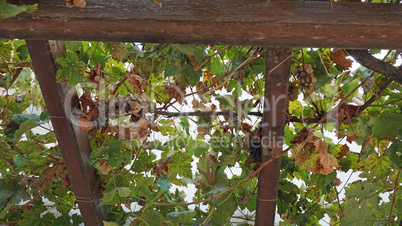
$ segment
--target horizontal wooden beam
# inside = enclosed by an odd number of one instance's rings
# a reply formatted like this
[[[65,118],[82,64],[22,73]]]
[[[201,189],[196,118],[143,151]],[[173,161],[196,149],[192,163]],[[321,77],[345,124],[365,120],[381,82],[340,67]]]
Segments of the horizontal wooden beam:
[[[10,19],[0,19],[0,38],[75,40],[142,42],[171,42],[203,44],[249,45],[296,47],[376,48],[402,48],[402,7],[395,4],[376,4],[347,2],[343,3],[333,2],[303,2],[297,1],[275,2],[256,0],[241,0],[237,1],[229,0],[162,0],[162,7],[153,4],[148,0],[87,0],[85,8],[66,8],[65,1],[53,0],[8,0],[9,3],[22,4],[31,4],[38,3],[38,9],[31,14],[24,13]]]

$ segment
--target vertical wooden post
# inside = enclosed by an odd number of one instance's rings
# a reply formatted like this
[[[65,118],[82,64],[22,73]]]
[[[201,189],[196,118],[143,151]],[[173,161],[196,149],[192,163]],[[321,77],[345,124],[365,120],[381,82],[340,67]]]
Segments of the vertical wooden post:
[[[56,71],[57,71],[51,46],[49,41],[45,40],[26,40],[27,45],[32,61],[34,67],[35,73],[40,85],[52,123],[71,182],[85,225],[91,226],[94,225],[103,225],[103,221],[108,219],[107,210],[105,206],[100,206],[100,190],[99,179],[97,178],[96,171],[88,162],[91,151],[90,143],[86,131],[81,131],[79,127],[71,122],[65,107],[65,102],[70,102],[69,108],[73,109],[79,107],[75,88],[68,87],[66,83],[58,83],[56,79]],[[53,48],[55,54],[60,53],[60,50],[64,48],[64,42],[52,42]],[[67,91],[74,89],[72,93],[75,94],[67,101]]]
[[[264,162],[281,153],[282,149],[285,124],[286,124],[286,116],[288,105],[288,97],[289,75],[291,60],[291,49],[287,48],[267,48],[267,55],[264,103],[264,108],[262,126],[262,161]],[[275,219],[279,177],[281,165],[281,158],[279,158],[261,170],[259,177],[256,221],[255,225],[261,226],[274,225]]]

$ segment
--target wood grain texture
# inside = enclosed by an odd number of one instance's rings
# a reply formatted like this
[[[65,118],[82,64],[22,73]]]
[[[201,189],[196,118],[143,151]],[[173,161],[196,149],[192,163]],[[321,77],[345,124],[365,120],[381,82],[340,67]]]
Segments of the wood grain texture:
[[[264,108],[262,126],[262,162],[267,161],[282,153],[282,150],[288,105],[289,74],[291,62],[291,48],[268,48],[267,53],[264,102]],[[257,202],[256,211],[256,220],[255,225],[259,226],[274,225],[276,212],[276,207],[278,195],[278,187],[280,175],[281,163],[280,157],[263,168],[259,173]]]
[[[61,83],[57,82],[56,77],[56,66],[54,62],[54,55],[59,49],[50,48],[53,42],[37,40],[28,40],[27,45],[32,61],[34,68],[35,74],[40,85],[57,139],[59,144],[62,156],[71,181],[75,197],[80,209],[85,225],[103,225],[103,220],[108,220],[108,215],[106,206],[100,206],[101,197],[99,180],[97,176],[95,168],[92,167],[88,161],[91,152],[91,148],[87,132],[80,130],[79,126],[73,124],[69,118],[70,116],[66,108],[74,108],[78,106],[76,92],[75,88],[69,88],[65,82]],[[66,99],[69,90],[72,94],[70,105],[64,103],[70,99]],[[60,45],[64,48],[64,42]],[[57,48],[57,45],[52,46]]]
[[[29,4],[38,3],[38,10],[31,14],[24,13],[9,19],[0,19],[0,38],[76,40],[111,41],[144,42],[171,42],[203,44],[248,45],[298,47],[374,48],[402,48],[402,7],[394,4],[342,3],[318,2],[270,2],[258,0],[242,0],[234,2],[229,0],[201,0],[197,1],[189,0],[162,0],[163,7],[156,6],[148,0],[88,0],[85,8],[67,8],[64,1],[44,0],[12,0],[7,2],[18,4],[24,3]]]

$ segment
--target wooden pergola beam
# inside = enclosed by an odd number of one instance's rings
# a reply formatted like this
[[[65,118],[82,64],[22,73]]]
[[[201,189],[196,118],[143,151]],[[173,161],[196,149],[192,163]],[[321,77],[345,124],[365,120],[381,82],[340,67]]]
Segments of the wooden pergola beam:
[[[9,38],[51,40],[85,40],[100,41],[149,42],[168,43],[173,42],[197,44],[251,45],[268,46],[299,47],[374,48],[402,48],[402,7],[395,4],[380,4],[345,2],[303,2],[295,1],[275,2],[256,0],[241,0],[237,1],[227,0],[179,0],[162,0],[162,7],[153,4],[148,0],[137,1],[117,0],[87,0],[85,8],[66,8],[65,1],[45,0],[10,0],[6,2],[17,4],[31,4],[38,3],[38,9],[30,14],[26,13],[7,19],[0,19],[0,38]]]
[[[64,42],[53,42],[45,40],[27,40],[26,42],[32,61],[34,68],[35,74],[40,85],[52,123],[68,173],[85,225],[103,225],[103,221],[108,219],[107,207],[99,205],[101,196],[99,180],[97,177],[96,170],[89,164],[88,160],[91,152],[91,148],[87,132],[80,130],[79,126],[73,124],[69,118],[71,116],[70,111],[78,106],[78,100],[75,88],[68,87],[66,83],[58,83],[56,79],[56,66],[54,62],[54,55],[60,55],[60,49],[64,49]],[[67,95],[68,92],[73,95]]]

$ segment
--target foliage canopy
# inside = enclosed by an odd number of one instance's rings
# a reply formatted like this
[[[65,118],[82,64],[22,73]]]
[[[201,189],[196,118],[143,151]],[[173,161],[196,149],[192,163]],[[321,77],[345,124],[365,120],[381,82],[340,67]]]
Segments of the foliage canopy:
[[[258,137],[261,132],[258,127],[263,108],[265,61],[265,49],[260,47],[135,43],[111,43],[67,41],[65,56],[55,59],[60,66],[57,75],[58,79],[78,88],[81,114],[77,120],[82,129],[87,130],[93,151],[89,161],[98,171],[102,185],[102,204],[108,206],[110,221],[104,225],[119,225],[129,221],[133,225],[158,225],[162,222],[171,225],[225,225],[238,219],[244,224],[252,224],[256,205],[257,179],[253,176],[260,165],[258,153],[250,152],[250,137]],[[398,225],[402,215],[401,171],[402,167],[402,112],[401,84],[389,81],[386,77],[362,67],[350,72],[351,63],[343,50],[325,49],[294,49],[290,71],[289,105],[284,140],[286,146],[297,145],[283,156],[279,184],[277,211],[281,218],[280,225],[316,225],[327,215],[330,224],[361,225],[385,224]],[[49,117],[38,83],[32,75],[33,71],[25,42],[21,40],[0,40],[0,125],[0,216],[1,222],[22,225],[76,225],[82,222],[81,217],[70,211],[78,208],[54,133],[48,126]],[[339,174],[357,174],[360,178],[352,182],[340,181]],[[326,121],[317,125],[312,134],[303,128],[312,125],[330,112]],[[383,60],[393,63],[400,53],[391,49]],[[365,104],[357,106],[350,98],[360,96]],[[193,194],[182,192],[185,187],[192,188]],[[185,201],[185,196],[193,196],[191,205]],[[232,217],[237,210],[243,215]],[[37,128],[46,128],[44,132],[38,132]]]

